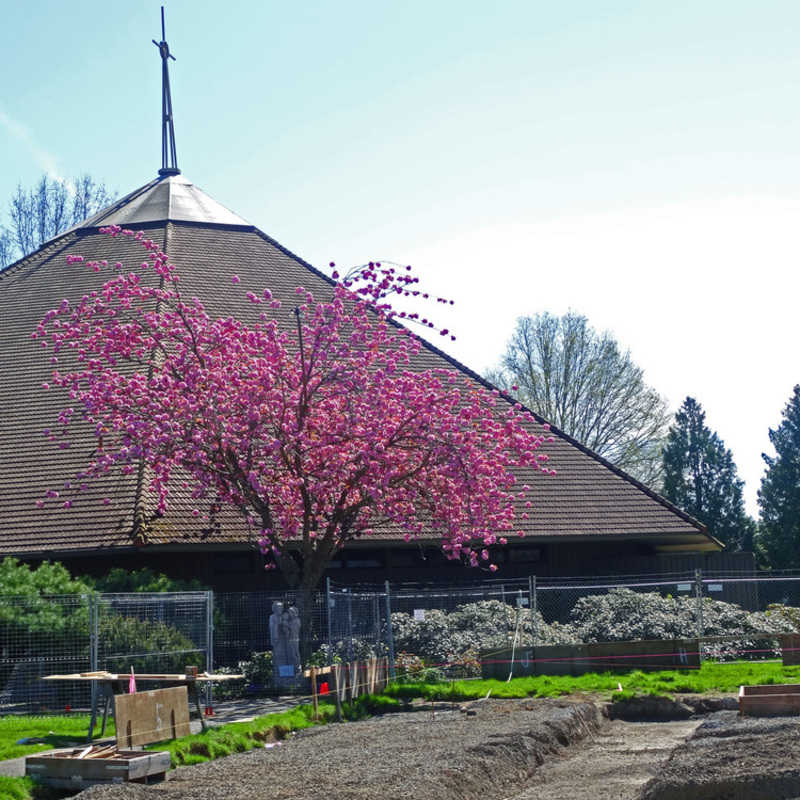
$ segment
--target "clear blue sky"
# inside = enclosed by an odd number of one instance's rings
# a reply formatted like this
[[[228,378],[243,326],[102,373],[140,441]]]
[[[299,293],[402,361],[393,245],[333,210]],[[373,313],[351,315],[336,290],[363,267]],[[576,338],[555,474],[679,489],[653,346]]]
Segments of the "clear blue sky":
[[[797,2],[564,2],[251,3],[208,4],[166,0],[167,37],[177,61],[171,64],[179,164],[185,175],[219,201],[313,263],[355,264],[377,257],[413,263],[434,288],[457,300],[448,324],[460,335],[450,352],[479,371],[498,360],[518,314],[574,309],[615,334],[674,408],[690,393],[705,406],[708,422],[733,450],[753,513],[769,426],[775,426],[800,372],[797,342],[798,236],[800,213],[800,6]],[[160,58],[150,39],[160,39],[159,3],[4,1],[0,31],[4,68],[0,83],[0,204],[20,181],[28,186],[44,171],[67,177],[86,170],[123,194],[153,178],[160,163]]]

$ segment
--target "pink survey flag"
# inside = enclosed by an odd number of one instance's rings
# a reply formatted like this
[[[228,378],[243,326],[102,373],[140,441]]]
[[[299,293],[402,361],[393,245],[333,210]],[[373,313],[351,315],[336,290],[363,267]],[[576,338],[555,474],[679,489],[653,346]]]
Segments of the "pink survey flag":
[[[132,665],[130,669],[129,688],[129,693],[132,694],[136,693],[136,684],[134,670]]]

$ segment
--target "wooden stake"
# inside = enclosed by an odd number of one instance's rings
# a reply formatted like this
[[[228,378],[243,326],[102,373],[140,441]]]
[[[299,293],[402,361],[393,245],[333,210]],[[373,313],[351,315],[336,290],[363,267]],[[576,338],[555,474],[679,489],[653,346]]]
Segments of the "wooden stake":
[[[342,722],[341,690],[341,682],[340,677],[342,672],[341,665],[333,665],[333,672],[335,688],[336,702],[336,717],[338,722]]]
[[[317,684],[317,670],[315,666],[311,666],[311,673],[312,699],[314,713],[314,720],[318,720],[318,707]]]

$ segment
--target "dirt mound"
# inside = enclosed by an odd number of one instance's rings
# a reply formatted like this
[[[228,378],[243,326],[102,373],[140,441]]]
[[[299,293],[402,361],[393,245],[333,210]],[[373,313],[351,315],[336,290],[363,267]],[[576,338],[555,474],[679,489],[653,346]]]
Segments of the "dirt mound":
[[[722,711],[714,714],[698,728],[692,738],[675,750],[659,774],[643,788],[641,800],[722,800],[793,800],[800,796],[800,721],[789,718],[754,719],[738,716],[734,711]]]
[[[313,729],[283,742],[280,746],[262,749],[175,771],[167,782],[149,787],[96,786],[76,796],[83,800],[251,800],[317,799],[358,800],[468,800],[506,796],[510,790],[526,783],[542,763],[599,729],[601,716],[593,702],[555,700],[488,700],[470,704],[471,715],[459,709],[394,714],[361,722]]]

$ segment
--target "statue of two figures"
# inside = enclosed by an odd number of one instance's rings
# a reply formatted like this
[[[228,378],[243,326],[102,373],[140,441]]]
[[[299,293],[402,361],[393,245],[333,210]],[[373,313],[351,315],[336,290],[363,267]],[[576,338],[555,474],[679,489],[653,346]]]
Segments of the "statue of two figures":
[[[300,677],[301,669],[300,650],[299,646],[301,622],[298,610],[293,606],[286,607],[282,602],[274,602],[269,622],[271,642],[272,646],[274,678],[277,686],[294,686]]]

